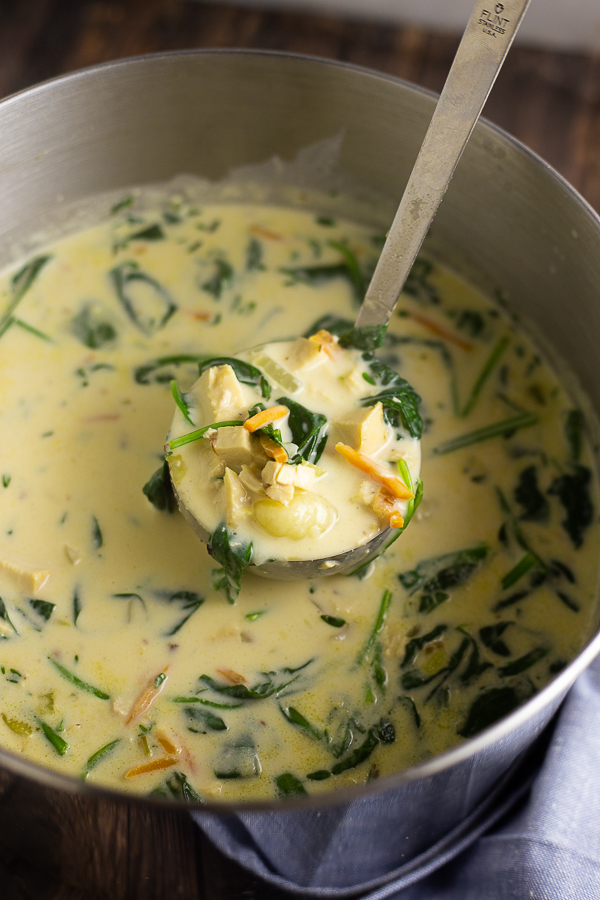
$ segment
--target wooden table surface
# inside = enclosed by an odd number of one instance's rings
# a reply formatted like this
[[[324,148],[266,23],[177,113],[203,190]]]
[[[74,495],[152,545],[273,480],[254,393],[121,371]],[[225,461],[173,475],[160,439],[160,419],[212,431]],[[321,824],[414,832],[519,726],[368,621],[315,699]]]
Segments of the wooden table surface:
[[[0,0],[0,98],[46,78],[104,61],[144,53],[194,47],[216,48],[225,47],[274,49],[333,58],[377,69],[440,91],[459,41],[456,36],[433,34],[414,28],[367,24],[331,17],[289,13],[281,14],[185,0]],[[151,811],[135,805],[104,800],[79,800],[0,773],[0,900],[198,900],[283,900],[285,895],[262,884],[225,858],[201,837],[185,813]],[[600,57],[517,48],[512,49],[484,113],[549,161],[600,211]]]

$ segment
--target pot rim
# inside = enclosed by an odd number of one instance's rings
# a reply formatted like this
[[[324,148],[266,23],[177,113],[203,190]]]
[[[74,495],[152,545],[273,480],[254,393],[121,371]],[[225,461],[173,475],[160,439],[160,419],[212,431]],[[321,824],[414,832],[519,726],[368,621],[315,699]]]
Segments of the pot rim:
[[[70,793],[163,809],[187,810],[225,815],[263,811],[279,812],[291,809],[315,809],[360,799],[442,773],[480,753],[489,746],[500,741],[566,692],[600,652],[600,629],[565,669],[536,694],[510,714],[476,736],[429,760],[370,782],[306,797],[235,802],[212,800],[184,804],[180,801],[152,797],[87,783],[77,778],[42,766],[0,747],[0,765],[16,775],[31,779],[45,787],[64,790]],[[0,100],[0,109],[63,84],[67,85],[115,69],[128,69],[146,64],[200,56],[242,56],[289,60],[301,64],[338,68],[399,86],[406,92],[436,100],[439,95],[432,91],[390,74],[347,62],[310,55],[271,50],[236,48],[192,48],[127,57],[98,64],[48,79],[13,93]],[[474,135],[487,133],[502,141],[552,177],[565,194],[592,222],[600,234],[600,216],[573,186],[543,158],[500,127],[482,117],[475,126]]]

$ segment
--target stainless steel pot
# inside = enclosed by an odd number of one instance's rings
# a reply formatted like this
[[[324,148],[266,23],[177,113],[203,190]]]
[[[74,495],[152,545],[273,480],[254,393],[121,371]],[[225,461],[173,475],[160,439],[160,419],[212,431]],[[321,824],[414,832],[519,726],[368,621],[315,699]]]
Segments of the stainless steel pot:
[[[217,179],[232,168],[262,161],[276,154],[289,160],[310,143],[344,131],[340,168],[390,197],[391,210],[399,199],[436,101],[429,93],[381,74],[322,60],[256,52],[191,51],[126,60],[75,73],[28,90],[0,103],[0,252],[35,229],[53,208],[97,193],[135,184],[164,181],[183,171]],[[489,283],[503,286],[514,308],[532,320],[578,378],[596,410],[600,412],[600,380],[597,376],[597,350],[600,340],[600,220],[571,187],[538,158],[492,125],[482,122],[476,128],[434,225],[438,252],[469,273],[484,273]],[[478,737],[431,761],[378,782],[302,802],[312,817],[334,802],[361,804],[377,816],[376,792],[385,791],[387,809],[394,807],[401,822],[398,839],[405,862],[428,849],[458,826],[489,794],[547,725],[573,681],[600,650],[600,636],[596,636],[563,673],[519,710]],[[109,793],[46,770],[0,749],[0,765],[14,775],[72,792]],[[218,806],[221,812],[248,812],[248,807]],[[281,802],[259,805],[283,815]],[[337,822],[340,811],[324,810]],[[155,803],[130,797],[131,802]]]

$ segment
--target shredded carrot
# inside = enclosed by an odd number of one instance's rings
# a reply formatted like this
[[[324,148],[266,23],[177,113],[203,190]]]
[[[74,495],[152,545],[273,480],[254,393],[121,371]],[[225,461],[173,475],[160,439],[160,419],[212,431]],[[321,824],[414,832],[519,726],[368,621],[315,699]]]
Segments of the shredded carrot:
[[[282,463],[287,463],[288,455],[284,448],[282,447],[266,435],[262,434],[260,436],[260,442],[266,455],[277,462]]]
[[[149,762],[135,767],[126,772],[125,777],[129,778],[148,773],[168,768],[176,764],[177,760],[170,757],[160,757]]]
[[[247,679],[242,675],[230,669],[217,669],[217,672],[234,685],[239,684],[247,684]]]
[[[310,336],[309,340],[313,342],[318,343],[330,358],[334,358],[335,354],[339,349],[339,340],[326,330],[321,330]]]
[[[442,326],[430,319],[417,313],[409,313],[412,319],[432,333],[449,341],[464,350],[469,351],[473,349],[472,343],[447,330]]]
[[[212,320],[214,314],[207,312],[191,312],[190,315],[195,319],[201,321],[207,321]]]
[[[125,724],[129,724],[142,716],[149,708],[162,690],[167,679],[166,672],[169,666],[167,666],[150,681],[133,703]]]
[[[274,231],[270,230],[259,225],[254,225],[249,228],[251,233],[265,238],[278,241],[283,239],[283,235]]]
[[[413,498],[414,494],[407,488],[401,480],[371,458],[347,445],[342,443],[337,443],[334,448],[351,464],[385,486],[393,496],[399,499],[406,500]]]
[[[181,752],[181,748],[174,744],[168,736],[162,732],[156,731],[155,736],[157,741],[169,755],[179,755]]]
[[[282,405],[278,405],[267,409],[260,411],[245,421],[243,427],[248,431],[252,433],[261,428],[288,415],[289,411],[288,407]]]

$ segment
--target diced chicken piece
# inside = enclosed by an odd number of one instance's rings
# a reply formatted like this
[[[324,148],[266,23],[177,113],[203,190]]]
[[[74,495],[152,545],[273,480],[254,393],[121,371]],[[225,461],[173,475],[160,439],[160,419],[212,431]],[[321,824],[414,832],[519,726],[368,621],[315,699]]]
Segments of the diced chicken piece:
[[[214,481],[223,478],[226,468],[225,462],[218,456],[214,453],[212,453],[209,459],[208,466],[208,473],[210,480]]]
[[[336,438],[356,450],[372,458],[386,444],[387,438],[383,416],[383,407],[379,401],[375,406],[362,409],[356,409],[334,423]]]
[[[363,376],[363,371],[365,371],[356,365],[343,379],[343,384],[355,395],[361,397],[365,395],[367,384]]]
[[[241,521],[249,515],[251,511],[248,494],[239,479],[236,473],[227,467],[223,481],[225,496],[226,522],[229,527],[235,528],[239,525]]]
[[[195,387],[194,392],[200,398],[206,397],[210,404],[214,421],[222,421],[226,419],[236,418],[247,406],[242,386],[238,380],[232,367],[228,364],[220,366],[214,366],[204,372]]]
[[[310,489],[314,482],[316,474],[315,468],[311,466],[302,464],[296,465],[281,464],[274,461],[269,461],[265,466],[262,472],[262,478],[265,484],[271,484],[290,485],[304,489]]]
[[[242,466],[251,464],[253,460],[252,447],[251,448],[252,438],[249,432],[242,427],[228,426],[217,430],[212,445],[215,452],[224,462],[227,467],[239,472]]]
[[[321,344],[316,340],[312,340],[304,338],[298,338],[290,347],[286,358],[286,362],[291,371],[307,371],[313,369],[322,363],[328,358]]]
[[[377,485],[371,481],[365,480],[360,485],[354,499],[361,501],[367,506],[372,507],[373,501],[377,493],[378,489]]]
[[[315,334],[311,335],[308,340],[316,344],[331,358],[335,358],[336,353],[339,351],[339,339],[326,330],[320,330]]]
[[[269,498],[277,501],[288,507],[294,496],[294,486],[289,484],[279,484],[275,483],[266,487],[266,493]]]
[[[249,493],[259,496],[264,495],[264,488],[263,483],[258,473],[247,465],[243,465],[239,474],[239,481]]]
[[[0,573],[9,575],[12,579],[23,591],[34,594],[43,587],[50,576],[51,571],[43,569],[35,569],[18,564],[11,561],[4,560],[0,560]]]

